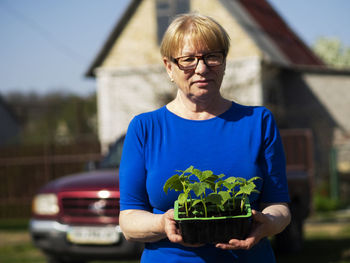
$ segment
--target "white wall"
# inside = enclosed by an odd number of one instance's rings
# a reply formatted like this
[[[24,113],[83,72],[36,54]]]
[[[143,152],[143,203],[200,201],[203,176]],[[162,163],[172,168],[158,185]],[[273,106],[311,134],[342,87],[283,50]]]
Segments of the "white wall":
[[[343,129],[350,132],[350,74],[346,75],[330,74],[315,74],[309,73],[304,75],[304,79],[308,85],[309,85],[310,89],[323,105],[340,126]]]
[[[304,80],[309,85],[310,89],[313,93],[327,110],[328,112],[336,122],[338,126],[334,131],[333,145],[337,152],[337,166],[339,172],[346,173],[350,173],[350,74],[315,74],[309,73],[304,75]]]

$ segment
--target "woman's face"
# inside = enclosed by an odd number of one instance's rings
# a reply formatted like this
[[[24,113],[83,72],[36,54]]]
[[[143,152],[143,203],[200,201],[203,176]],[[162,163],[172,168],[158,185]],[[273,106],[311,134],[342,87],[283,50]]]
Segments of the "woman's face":
[[[181,70],[174,61],[172,62],[165,58],[164,61],[166,68],[170,78],[173,79],[182,93],[193,102],[211,99],[220,94],[220,88],[224,74],[225,68],[225,62],[221,65],[213,67],[209,67],[204,63],[203,58],[199,60],[196,68],[188,70]],[[218,50],[210,50],[203,45],[205,47],[195,47],[189,37],[184,38],[183,48],[176,54],[174,54],[174,58],[185,56],[199,56],[207,54]]]

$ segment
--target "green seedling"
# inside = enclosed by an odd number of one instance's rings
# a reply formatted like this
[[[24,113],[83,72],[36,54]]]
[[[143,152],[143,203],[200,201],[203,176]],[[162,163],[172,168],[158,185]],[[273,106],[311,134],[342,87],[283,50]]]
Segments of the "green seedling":
[[[187,199],[192,196],[190,196],[190,190],[191,192],[193,186],[190,180],[190,177],[193,173],[193,166],[188,167],[185,171],[178,170],[176,171],[182,174],[176,174],[169,178],[166,182],[163,187],[164,192],[167,193],[169,189],[172,189],[176,191],[181,191],[180,195],[178,197],[178,201],[180,205],[185,205],[186,215],[187,217],[188,215],[188,210]]]
[[[257,188],[253,181],[261,178],[259,177],[255,177],[248,180],[238,177],[229,177],[224,180],[225,174],[216,175],[210,170],[201,171],[191,166],[184,170],[177,170],[178,173],[169,178],[164,185],[163,189],[166,194],[170,189],[181,192],[178,197],[178,205],[185,206],[186,216],[188,218],[190,210],[194,214],[199,215],[201,211],[195,211],[195,207],[197,207],[199,203],[202,205],[204,212],[204,216],[207,217],[208,213],[207,208],[209,203],[216,205],[218,211],[224,211],[227,206],[229,200],[232,200],[233,205],[232,209],[235,210],[235,200],[237,197],[241,198],[241,211],[242,211],[249,195],[254,192],[260,192],[254,188]]]
[[[259,193],[259,191],[255,189],[256,187],[255,183],[253,181],[257,180],[258,179],[262,179],[259,177],[254,177],[248,180],[247,180],[243,178],[239,178],[240,183],[239,187],[239,191],[234,195],[235,197],[241,195],[241,211],[242,211],[247,198],[250,194],[254,192]]]

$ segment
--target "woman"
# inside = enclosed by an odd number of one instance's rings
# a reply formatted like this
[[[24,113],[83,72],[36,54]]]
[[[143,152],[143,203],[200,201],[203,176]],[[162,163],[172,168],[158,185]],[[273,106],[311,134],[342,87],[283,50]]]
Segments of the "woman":
[[[120,171],[121,210],[120,217],[120,225],[127,240],[145,242],[145,249],[140,262],[276,262],[267,237],[279,233],[289,224],[290,214],[287,203],[289,199],[285,173],[285,162],[283,150],[278,131],[272,115],[266,108],[243,106],[223,98],[220,94],[220,89],[225,70],[226,58],[230,43],[228,35],[222,27],[211,18],[197,14],[186,14],[176,18],[166,31],[161,46],[161,53],[169,78],[176,84],[178,91],[175,99],[165,106],[155,111],[136,116],[130,123],[124,145]],[[251,177],[259,176],[263,179],[256,184],[261,193],[250,196],[253,209],[254,227],[246,240],[231,239],[227,244],[202,244],[195,246],[184,244],[173,219],[173,204],[179,193],[171,192],[166,195],[163,191],[163,186],[166,180],[179,170],[184,170],[191,165],[201,170],[211,170],[217,174],[223,173],[227,176]]]

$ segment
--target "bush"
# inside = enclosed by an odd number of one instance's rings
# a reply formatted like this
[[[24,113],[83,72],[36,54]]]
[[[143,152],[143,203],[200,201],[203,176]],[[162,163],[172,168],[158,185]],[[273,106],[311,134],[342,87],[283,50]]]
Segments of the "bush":
[[[326,196],[321,196],[323,195],[316,194],[314,198],[314,207],[317,212],[325,212],[334,211],[340,209],[342,206],[340,202],[340,201],[332,199]]]

